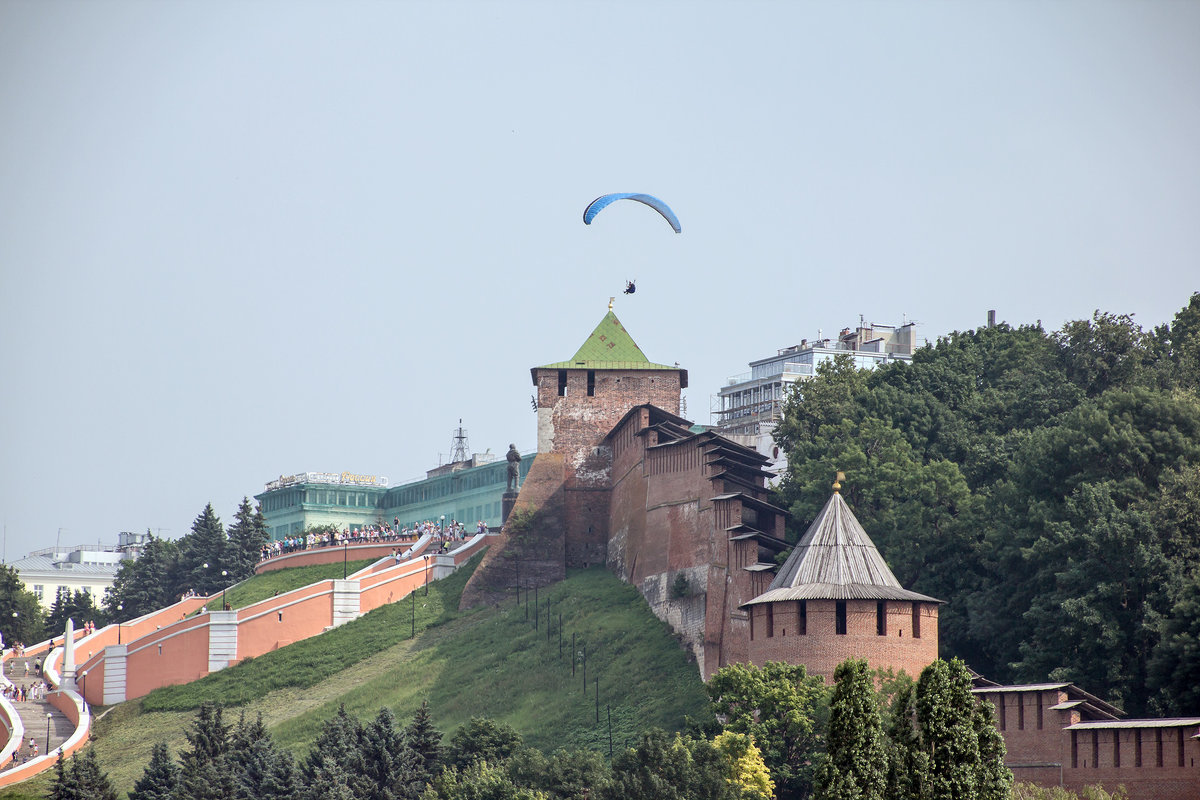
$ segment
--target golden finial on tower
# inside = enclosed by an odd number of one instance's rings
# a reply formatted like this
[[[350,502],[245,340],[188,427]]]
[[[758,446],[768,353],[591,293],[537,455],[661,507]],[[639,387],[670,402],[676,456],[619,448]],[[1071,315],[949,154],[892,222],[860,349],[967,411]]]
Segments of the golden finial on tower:
[[[833,491],[836,493],[840,493],[841,486],[841,482],[845,480],[845,476],[843,472],[837,470],[835,478],[835,481],[832,486]]]
[[[613,305],[615,300],[615,297],[610,297],[608,307],[609,312],[613,309]]]

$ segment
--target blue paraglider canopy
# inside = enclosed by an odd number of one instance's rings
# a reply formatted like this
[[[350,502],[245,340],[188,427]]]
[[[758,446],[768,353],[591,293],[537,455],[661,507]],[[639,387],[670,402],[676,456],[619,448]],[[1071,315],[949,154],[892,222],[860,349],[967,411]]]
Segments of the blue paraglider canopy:
[[[599,212],[617,200],[634,200],[644,204],[656,210],[671,226],[676,233],[681,233],[681,226],[673,211],[662,201],[650,195],[638,193],[615,193],[601,196],[590,203],[585,210],[583,216],[583,221],[589,225]]]

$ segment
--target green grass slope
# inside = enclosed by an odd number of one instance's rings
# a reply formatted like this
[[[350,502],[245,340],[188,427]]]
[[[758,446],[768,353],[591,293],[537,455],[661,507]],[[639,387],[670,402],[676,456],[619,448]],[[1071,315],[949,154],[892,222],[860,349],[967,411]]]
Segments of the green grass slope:
[[[435,723],[447,736],[473,716],[487,716],[512,724],[530,745],[549,751],[561,747],[583,747],[607,752],[610,709],[613,746],[619,749],[649,726],[680,729],[686,716],[702,716],[707,705],[697,668],[663,624],[652,615],[637,591],[601,568],[572,572],[565,581],[538,591],[539,624],[534,628],[532,598],[518,606],[514,595],[500,607],[458,612],[458,599],[473,564],[417,593],[415,600],[416,638],[411,638],[414,610],[411,596],[320,636],[262,656],[181,687],[170,687],[113,708],[95,727],[95,748],[101,764],[121,791],[127,791],[140,776],[155,741],[167,741],[174,754],[187,745],[183,735],[200,703],[209,700],[239,707],[226,710],[230,722],[243,710],[250,715],[261,713],[279,742],[300,754],[306,753],[321,724],[342,705],[365,721],[386,704],[405,725],[422,700],[429,700]],[[16,788],[20,793],[0,793],[0,799],[41,796],[47,784],[42,779]],[[570,650],[572,633],[575,637],[576,669],[572,677]],[[587,651],[587,686],[583,684],[582,652]],[[597,686],[599,691],[599,723],[596,719]],[[551,624],[547,637],[547,606]]]

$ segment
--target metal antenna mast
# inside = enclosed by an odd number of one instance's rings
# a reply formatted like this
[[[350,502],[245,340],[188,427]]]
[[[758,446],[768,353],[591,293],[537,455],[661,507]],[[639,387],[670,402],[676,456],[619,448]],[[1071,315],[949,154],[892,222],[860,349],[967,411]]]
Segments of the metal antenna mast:
[[[452,463],[461,462],[469,460],[469,445],[466,431],[462,426],[462,420],[460,417],[459,426],[455,431],[454,439],[450,461]]]

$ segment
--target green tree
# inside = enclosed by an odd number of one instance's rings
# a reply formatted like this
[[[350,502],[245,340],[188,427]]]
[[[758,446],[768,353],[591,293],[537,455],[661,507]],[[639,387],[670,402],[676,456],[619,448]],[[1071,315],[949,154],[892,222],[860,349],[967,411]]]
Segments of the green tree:
[[[80,800],[117,800],[117,793],[107,775],[101,770],[93,748],[87,748],[83,753],[73,756],[71,760],[71,767],[75,783],[78,788]]]
[[[420,780],[426,784],[440,771],[443,760],[442,734],[433,724],[427,699],[425,700],[414,714],[413,718],[403,735],[407,746],[412,749],[416,756],[414,767]]]
[[[923,773],[920,777],[920,797],[925,800],[1000,800],[1009,796],[1012,779],[1011,772],[1003,766],[1004,743],[995,731],[991,707],[977,705],[971,692],[970,673],[959,659],[948,661],[937,660],[925,669],[917,683],[916,700],[916,718],[921,749],[925,756]]]
[[[227,758],[236,783],[236,797],[240,800],[290,800],[296,796],[298,788],[294,764],[291,754],[277,747],[259,713],[253,722],[248,722],[243,711],[230,733],[230,743]]]
[[[1010,800],[1013,780],[1012,772],[1005,766],[1006,748],[1003,738],[996,726],[994,708],[991,703],[976,703],[972,722],[977,740],[980,761],[977,771],[977,800]]]
[[[227,532],[227,541],[225,567],[229,573],[229,581],[239,581],[251,576],[261,554],[261,548],[269,539],[266,523],[260,507],[252,506],[249,497],[244,497]]]
[[[835,670],[835,686],[831,702],[827,737],[827,752],[820,771],[816,797],[822,800],[884,800],[887,780],[888,759],[883,737],[881,718],[877,704],[872,677],[865,661],[852,659],[841,663]]]
[[[129,793],[129,800],[172,800],[177,789],[179,778],[179,771],[170,754],[167,744],[160,741],[153,746],[150,760],[143,773]]]
[[[223,722],[222,708],[211,703],[204,703],[199,709],[190,731],[185,734],[190,748],[182,752],[180,758],[180,772],[177,792],[190,800],[232,800],[236,794],[236,777],[229,758],[231,728]]]
[[[50,789],[47,795],[48,800],[81,800],[80,788],[74,772],[69,768],[61,750],[56,760]]]
[[[362,735],[362,755],[364,763],[365,793],[363,797],[367,800],[402,800],[419,797],[427,782],[423,763],[395,723],[395,719],[390,709],[383,707],[374,720],[364,727]]]
[[[155,537],[147,530],[147,539],[136,559],[121,561],[113,583],[103,600],[108,620],[123,622],[146,614],[170,604],[180,598],[172,595],[174,584],[173,576],[177,570],[178,548],[175,542]]]
[[[808,676],[803,665],[790,665],[778,662],[768,662],[762,668],[741,664],[731,664],[717,671],[706,685],[713,713],[722,720],[724,730],[749,735],[760,749],[781,800],[806,797],[813,784],[813,766],[824,747],[820,731],[828,710],[828,693],[819,677]]]
[[[921,747],[917,731],[915,684],[909,682],[898,689],[891,703],[887,720],[886,745],[888,752],[888,767],[886,796],[891,800],[919,800],[924,776],[928,768],[928,757]]]
[[[1175,587],[1173,594],[1174,601],[1169,613],[1161,623],[1161,636],[1154,649],[1148,670],[1151,687],[1155,692],[1154,707],[1158,712],[1174,716],[1200,715],[1200,571]]]
[[[644,732],[638,745],[617,755],[613,761],[611,781],[600,795],[607,800],[735,800],[738,792],[730,780],[731,766],[727,757],[707,740],[685,740],[677,734],[672,738],[659,728]]]
[[[334,716],[323,724],[320,732],[302,767],[302,781],[304,785],[304,797],[314,800],[355,800],[366,793],[365,766],[362,750],[362,728],[357,719],[349,715],[342,705]]]
[[[487,718],[473,717],[469,722],[459,727],[451,737],[446,757],[447,763],[455,765],[461,770],[474,761],[486,761],[494,766],[502,765],[519,750],[522,744],[521,736],[510,725]]]
[[[476,760],[461,770],[453,766],[449,767],[431,783],[422,796],[424,800],[547,800],[546,794],[535,790],[516,786],[502,768],[493,766],[482,760]]]
[[[44,630],[44,612],[37,597],[25,588],[16,570],[7,565],[0,565],[0,632],[7,647],[17,642],[29,644],[39,640]]]
[[[548,756],[533,748],[523,748],[508,761],[507,770],[515,785],[537,789],[553,800],[590,800],[604,791],[611,778],[611,771],[601,755],[593,751],[560,749]]]
[[[210,595],[220,590],[230,582],[228,576],[221,576],[222,570],[229,571],[225,561],[228,557],[226,533],[210,502],[194,521],[190,532],[180,540],[178,565],[173,574],[173,594],[178,595],[190,589],[202,595]]]
[[[55,601],[46,619],[44,637],[49,638],[64,635],[67,618],[73,619],[77,630],[86,622],[99,620],[98,628],[106,624],[105,615],[95,604],[91,593],[81,590],[70,591],[69,587],[60,586],[57,591]]]

